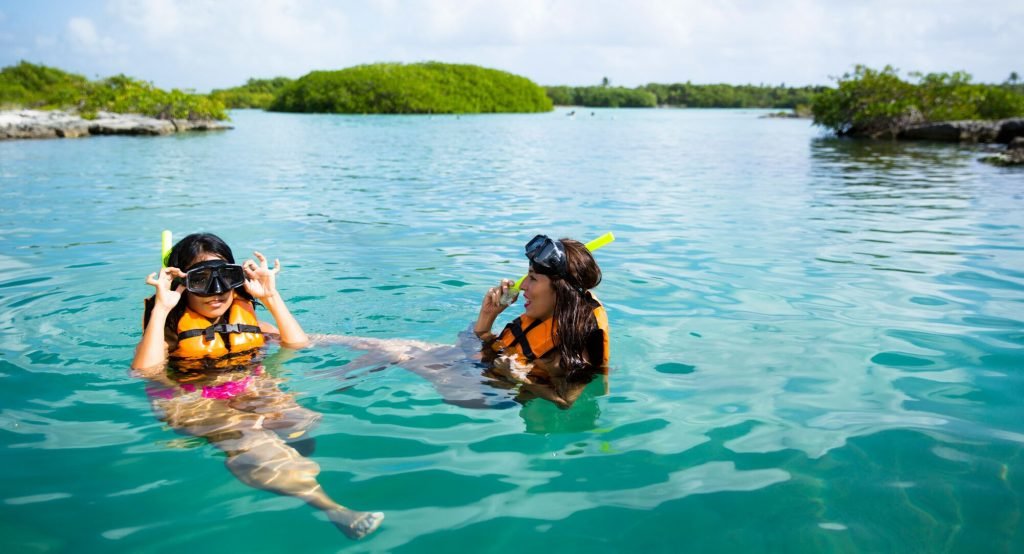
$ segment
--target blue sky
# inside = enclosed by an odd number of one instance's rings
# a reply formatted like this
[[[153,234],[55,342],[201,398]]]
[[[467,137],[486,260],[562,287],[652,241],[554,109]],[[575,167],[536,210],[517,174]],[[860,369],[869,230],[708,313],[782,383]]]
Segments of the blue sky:
[[[1024,0],[768,0],[642,1],[525,0],[509,1],[445,0],[424,1],[370,0],[358,2],[318,0],[82,0],[76,1],[0,0],[0,67],[26,59],[94,77],[124,73],[169,88],[191,88],[201,91],[241,84],[249,77],[300,76],[314,69],[334,69],[381,61],[411,62],[429,60],[477,64],[522,74],[541,84],[597,84],[606,76],[615,84],[633,86],[650,82],[826,84],[859,62],[878,68],[889,63],[905,72],[966,70],[981,82],[1002,82],[1012,70],[1024,75]]]

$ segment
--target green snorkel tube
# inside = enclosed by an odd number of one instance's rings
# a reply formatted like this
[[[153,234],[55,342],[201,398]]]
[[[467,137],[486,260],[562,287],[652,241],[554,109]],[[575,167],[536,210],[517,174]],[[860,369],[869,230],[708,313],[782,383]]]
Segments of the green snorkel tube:
[[[167,267],[169,259],[169,255],[172,247],[172,234],[170,230],[163,230],[161,236],[161,261],[162,263],[161,268]]]
[[[612,232],[608,232],[586,243],[585,246],[590,252],[592,252],[614,241],[615,238]],[[518,294],[522,283],[528,275],[524,275],[517,280],[509,290],[508,294],[509,300],[506,305],[511,303],[511,299]],[[503,296],[502,301],[506,300]]]

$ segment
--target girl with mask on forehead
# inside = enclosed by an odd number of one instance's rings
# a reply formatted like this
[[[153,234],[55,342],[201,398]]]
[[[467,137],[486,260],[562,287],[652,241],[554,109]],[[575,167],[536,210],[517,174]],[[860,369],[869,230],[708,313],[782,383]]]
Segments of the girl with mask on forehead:
[[[538,235],[524,246],[530,264],[530,270],[521,286],[524,312],[496,335],[492,331],[494,321],[515,299],[512,280],[504,280],[485,294],[473,331],[484,343],[484,359],[491,361],[493,371],[522,384],[531,392],[562,406],[568,406],[576,399],[583,387],[598,375],[606,375],[609,352],[608,320],[604,308],[589,290],[601,283],[601,271],[589,250],[580,242],[565,238],[556,241],[544,235]]]
[[[495,320],[517,297],[511,280],[504,280],[485,294],[472,334],[462,333],[454,346],[403,339],[380,339],[364,337],[329,336],[315,337],[315,342],[342,344],[368,353],[330,374],[342,376],[364,367],[398,365],[431,381],[447,402],[466,407],[483,408],[504,400],[492,390],[515,388],[515,402],[523,403],[538,396],[566,409],[575,402],[588,383],[607,374],[609,353],[608,321],[603,307],[590,291],[601,282],[601,270],[585,244],[569,239],[554,240],[539,234],[526,245],[526,255],[530,262],[530,270],[521,287],[525,311],[496,335],[492,331]],[[493,379],[481,382],[477,360],[485,369],[484,376]]]
[[[131,366],[137,375],[148,379],[147,392],[156,415],[179,432],[203,438],[226,453],[225,464],[236,477],[247,485],[298,498],[323,511],[331,522],[351,538],[360,538],[374,531],[384,518],[382,513],[350,510],[331,499],[316,480],[320,467],[299,451],[311,448],[313,441],[305,433],[320,421],[321,415],[299,405],[293,396],[278,387],[283,380],[272,375],[261,362],[265,335],[279,335],[283,348],[302,348],[310,342],[275,287],[281,264],[276,259],[272,270],[262,254],[254,251],[255,259],[236,266],[230,247],[213,234],[191,234],[172,247],[165,268],[145,279],[157,292],[145,302],[144,331]],[[278,327],[255,318],[256,300],[269,310]]]

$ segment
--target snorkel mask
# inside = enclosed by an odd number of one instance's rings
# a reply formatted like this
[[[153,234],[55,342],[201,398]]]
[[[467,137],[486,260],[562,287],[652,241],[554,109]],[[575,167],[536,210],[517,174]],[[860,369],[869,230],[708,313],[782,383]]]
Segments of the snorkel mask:
[[[535,271],[540,274],[565,278],[568,274],[568,265],[564,247],[561,241],[553,240],[545,235],[537,235],[525,245],[525,253]]]
[[[230,264],[222,260],[208,260],[194,265],[187,271],[184,281],[185,287],[189,292],[198,296],[211,296],[221,294],[244,285],[245,277],[241,265]]]

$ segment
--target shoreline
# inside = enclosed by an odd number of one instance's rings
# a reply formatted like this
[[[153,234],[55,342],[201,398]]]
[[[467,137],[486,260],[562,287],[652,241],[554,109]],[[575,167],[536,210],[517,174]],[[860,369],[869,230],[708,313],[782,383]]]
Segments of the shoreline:
[[[126,114],[106,112],[98,112],[94,119],[85,119],[76,113],[57,110],[52,111],[27,109],[14,109],[12,110],[0,110],[0,140],[63,138],[74,138],[109,135],[150,136],[161,136],[184,132],[228,130],[234,128],[216,120],[159,119],[138,114]]]

